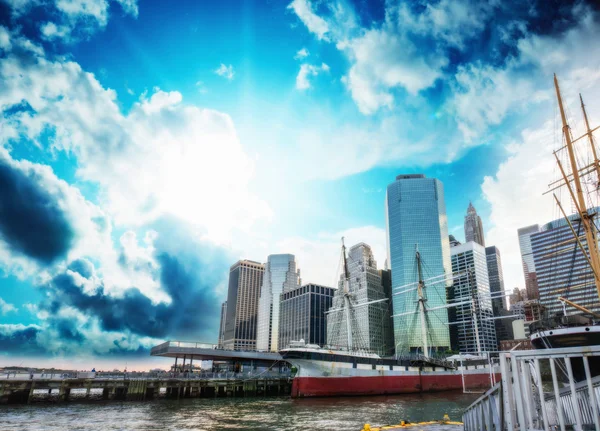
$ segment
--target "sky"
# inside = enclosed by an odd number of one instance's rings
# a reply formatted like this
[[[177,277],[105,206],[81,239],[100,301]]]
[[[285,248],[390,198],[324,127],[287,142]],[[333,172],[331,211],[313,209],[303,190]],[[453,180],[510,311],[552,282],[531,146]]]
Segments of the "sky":
[[[372,246],[380,268],[385,262],[385,188],[400,173],[423,173],[444,183],[450,233],[464,241],[463,221],[470,201],[482,217],[487,245],[496,245],[501,252],[506,288],[524,287],[516,229],[559,218],[550,196],[542,194],[556,174],[552,153],[561,143],[552,77],[558,74],[574,133],[583,131],[577,93],[582,93],[593,125],[600,121],[600,9],[595,1],[436,1],[296,0],[290,1],[0,0],[0,365],[108,367],[152,368],[161,362],[148,356],[150,347],[168,339],[216,342],[221,302],[225,300],[229,266],[242,257],[262,262],[272,253],[295,253],[303,281],[335,285],[341,236],[350,245],[362,241]]]

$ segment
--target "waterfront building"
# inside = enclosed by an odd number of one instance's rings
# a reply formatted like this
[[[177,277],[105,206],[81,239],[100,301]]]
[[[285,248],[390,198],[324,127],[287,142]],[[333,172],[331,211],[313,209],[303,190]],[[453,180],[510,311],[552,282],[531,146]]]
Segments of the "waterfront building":
[[[225,333],[226,320],[227,310],[227,301],[224,301],[221,306],[220,325],[219,329],[218,348],[222,349],[223,348],[223,344]]]
[[[263,279],[264,267],[262,263],[249,260],[240,260],[230,267],[225,328],[223,339],[223,348],[230,350],[256,350],[257,317],[258,302]]]
[[[455,235],[449,235],[449,239],[450,247],[453,247],[461,244],[461,242],[457,240],[454,236]]]
[[[512,319],[505,317],[513,313],[507,313],[505,298],[505,292],[503,275],[500,251],[496,246],[490,246],[485,248],[488,271],[488,275],[490,288],[490,292],[492,297],[492,307],[495,320],[496,335],[498,343],[503,340],[509,340],[513,338],[511,320]]]
[[[301,283],[300,278],[300,273],[296,266],[295,256],[291,254],[275,254],[269,256],[265,265],[265,270],[260,295],[258,313],[258,325],[256,345],[257,350],[262,351],[278,351],[280,347],[278,342],[279,338],[280,304],[280,295],[285,292],[299,287]]]
[[[471,202],[470,202],[467,210],[467,214],[464,219],[465,241],[468,242],[472,241],[477,243],[485,247],[485,243],[483,227],[482,221],[480,217],[477,213]]]
[[[535,224],[522,228],[518,229],[518,234],[520,250],[526,289],[528,299],[539,299],[539,290],[536,273],[536,269],[532,250],[531,239],[531,235],[540,231],[539,224]]]
[[[348,253],[347,262],[349,277],[348,286],[352,305],[351,320],[352,339],[354,347],[363,349],[383,355],[389,355],[393,348],[393,341],[390,315],[389,298],[386,295],[381,273],[378,269],[370,246],[362,242],[351,247]],[[332,306],[327,316],[327,344],[331,346],[347,347],[348,334],[347,329],[346,309],[344,305],[344,274],[342,274],[337,289],[333,298]],[[388,301],[380,302],[367,305],[360,305],[380,300],[388,298]],[[384,279],[389,278],[388,274],[384,274]]]
[[[326,318],[326,313],[331,307],[335,289],[328,287],[311,283],[282,292],[280,296],[280,315],[278,344],[280,349],[288,346],[290,342],[303,340],[308,344],[323,346],[327,343]]]
[[[392,273],[392,285],[394,292],[401,287],[418,281],[418,277],[415,254],[418,249],[423,265],[423,277],[427,279],[438,276],[437,283],[426,283],[427,307],[432,308],[446,305],[446,291],[451,285],[451,270],[450,249],[443,184],[438,180],[419,174],[397,176],[395,181],[387,187],[385,204],[387,251]],[[416,319],[417,314],[405,314],[417,311],[416,291],[405,294],[393,296],[393,315],[401,315],[393,318],[396,353],[419,350],[422,346],[421,328]],[[443,308],[428,312],[429,319],[428,334],[430,339],[429,345],[432,349],[446,351],[450,346],[447,310]]]
[[[497,343],[488,272],[486,252],[485,248],[476,242],[470,241],[464,244],[451,248],[451,257],[454,283],[451,290],[452,294],[449,298],[456,302],[470,301],[466,304],[456,306],[454,318],[450,323],[456,328],[457,338],[457,348],[462,353],[473,353],[477,354],[497,350]]]
[[[531,244],[539,292],[539,302],[546,307],[550,316],[563,313],[563,305],[557,298],[561,296],[596,313],[600,312],[593,272],[586,258],[580,249],[570,227],[565,219],[558,219],[542,226],[538,232],[531,234]],[[569,218],[574,230],[580,234],[579,239],[587,254],[587,242],[581,224],[581,220],[577,214]],[[567,305],[567,315],[581,314],[581,311]]]

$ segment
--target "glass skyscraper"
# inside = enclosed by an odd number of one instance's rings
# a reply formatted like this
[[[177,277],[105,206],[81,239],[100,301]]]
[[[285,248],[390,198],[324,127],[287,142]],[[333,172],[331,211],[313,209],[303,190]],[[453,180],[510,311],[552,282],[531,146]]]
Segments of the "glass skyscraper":
[[[276,254],[269,256],[265,268],[265,272],[261,289],[258,310],[258,325],[256,343],[257,350],[264,351],[278,351],[280,347],[278,343],[279,337],[280,309],[280,295],[288,291],[296,288],[300,286],[300,276],[299,272],[296,268],[295,256],[291,254]]]
[[[421,257],[425,285],[426,307],[430,309],[445,305],[447,289],[451,284],[451,276],[452,270],[443,184],[438,179],[426,178],[423,174],[415,175],[400,175],[387,187],[386,200],[386,221],[388,261],[391,265],[393,296],[393,318],[396,353],[419,350],[422,346],[421,327],[419,321],[417,294],[415,289],[418,276],[415,254],[418,249]],[[428,339],[430,348],[444,351],[450,347],[447,310],[443,308],[427,312]],[[414,283],[406,289],[399,288]],[[432,281],[426,280],[434,277],[439,277]],[[398,293],[410,289],[410,291],[403,294]]]

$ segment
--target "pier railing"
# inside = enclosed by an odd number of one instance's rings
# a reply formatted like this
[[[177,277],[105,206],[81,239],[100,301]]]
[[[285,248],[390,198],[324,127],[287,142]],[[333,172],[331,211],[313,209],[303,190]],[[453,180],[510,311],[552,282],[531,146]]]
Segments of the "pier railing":
[[[581,431],[587,429],[600,430],[600,376],[592,378],[590,362],[597,364],[600,359],[600,346],[504,352],[500,354],[501,381],[473,403],[463,414],[465,431],[561,430],[572,429]]]

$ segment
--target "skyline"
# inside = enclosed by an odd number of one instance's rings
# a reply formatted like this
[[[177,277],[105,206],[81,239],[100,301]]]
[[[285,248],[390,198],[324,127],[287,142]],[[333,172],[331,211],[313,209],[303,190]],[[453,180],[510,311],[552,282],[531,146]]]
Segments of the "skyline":
[[[385,190],[398,174],[422,173],[444,183],[449,233],[464,241],[463,221],[470,200],[482,218],[486,243],[501,250],[506,290],[525,286],[516,229],[557,219],[551,197],[541,195],[556,175],[551,151],[560,145],[551,75],[557,72],[575,133],[582,128],[577,96],[581,91],[592,123],[600,122],[600,46],[591,43],[600,31],[600,13],[595,2],[511,3],[456,1],[423,2],[275,1],[266,4],[185,2],[175,6],[157,1],[116,0],[62,1],[0,1],[0,207],[0,351],[0,365],[35,357],[94,359],[157,363],[146,355],[148,347],[170,337],[217,342],[220,305],[226,298],[229,267],[239,259],[265,260],[269,254],[294,253],[304,282],[335,287],[339,240],[344,235],[349,244],[368,243],[380,265],[385,261]]]

